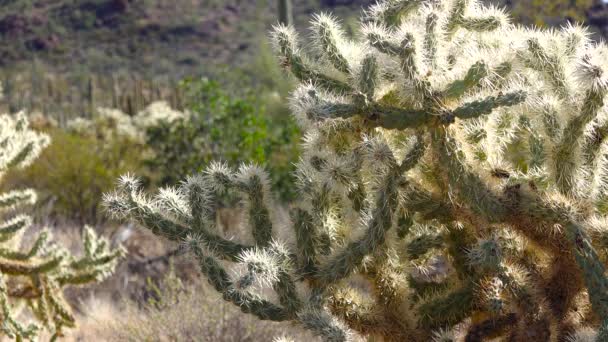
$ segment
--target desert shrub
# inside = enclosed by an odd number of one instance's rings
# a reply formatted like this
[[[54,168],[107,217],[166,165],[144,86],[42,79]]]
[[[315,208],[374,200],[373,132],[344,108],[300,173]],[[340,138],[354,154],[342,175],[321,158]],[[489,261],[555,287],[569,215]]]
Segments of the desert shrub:
[[[104,220],[104,216],[100,211],[102,194],[114,186],[116,177],[127,172],[139,170],[142,156],[141,147],[134,136],[136,134],[130,126],[126,126],[107,115],[101,115],[94,121],[78,119],[70,123],[67,129],[48,127],[47,131],[54,143],[42,152],[39,158],[26,169],[7,174],[7,184],[31,187],[40,189],[40,215],[73,219],[83,223],[99,223]]]
[[[592,0],[555,0],[551,1],[533,0],[516,0],[510,2],[514,17],[527,24],[532,24],[540,26],[554,26],[558,24],[562,24],[568,21],[585,22],[587,19],[587,11],[593,6],[596,1]]]
[[[35,339],[42,326],[55,338],[63,336],[63,329],[75,326],[75,318],[69,306],[63,298],[63,288],[73,285],[80,285],[104,279],[112,272],[123,252],[122,248],[113,248],[106,239],[97,237],[92,229],[86,227],[83,238],[84,256],[76,257],[64,248],[54,243],[50,230],[45,229],[33,236],[23,239],[25,231],[29,229],[32,222],[30,217],[17,212],[21,207],[33,204],[36,200],[36,194],[32,189],[7,191],[0,195],[0,205],[3,217],[0,227],[0,335],[19,341]],[[3,173],[10,169],[21,169],[31,163],[49,142],[48,136],[30,130],[25,116],[20,114],[15,117],[4,115],[0,116],[0,169]]]
[[[274,187],[284,199],[293,195],[291,173],[298,154],[296,141],[299,137],[297,128],[288,120],[278,120],[284,124],[279,124],[266,114],[264,107],[251,98],[239,98],[231,96],[221,89],[217,82],[208,79],[184,80],[188,116],[170,122],[164,121],[156,125],[149,125],[146,134],[147,146],[154,152],[154,156],[147,161],[147,165],[160,175],[159,183],[163,185],[175,183],[194,172],[200,171],[215,159],[221,158],[233,165],[243,162],[253,162],[266,166],[277,174]]]
[[[388,0],[372,5],[363,17],[359,41],[347,39],[334,18],[323,14],[314,18],[311,51],[300,48],[295,29],[278,25],[272,36],[280,62],[300,82],[290,99],[291,108],[305,132],[302,157],[297,166],[297,200],[292,207],[291,223],[277,222],[268,173],[259,166],[244,164],[237,169],[217,162],[174,187],[164,188],[154,195],[145,195],[136,177],[123,176],[116,191],[105,195],[106,206],[116,216],[135,220],[159,235],[187,246],[213,288],[242,311],[263,320],[297,323],[328,341],[350,341],[355,333],[388,341],[479,341],[497,339],[516,341],[604,341],[608,340],[608,281],[606,277],[608,216],[607,155],[608,109],[605,100],[608,89],[608,45],[589,41],[586,29],[572,25],[548,31],[514,25],[503,11],[471,0],[436,1]],[[224,234],[215,226],[220,199],[227,191],[239,192],[250,235],[238,240]]]

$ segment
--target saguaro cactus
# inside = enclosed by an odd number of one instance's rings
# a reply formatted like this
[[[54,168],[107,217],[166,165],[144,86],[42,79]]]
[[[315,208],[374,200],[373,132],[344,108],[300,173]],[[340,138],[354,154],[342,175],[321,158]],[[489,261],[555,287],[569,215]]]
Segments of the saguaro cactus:
[[[278,22],[284,25],[289,25],[293,23],[293,9],[291,0],[278,0]]]
[[[152,200],[142,193],[135,178],[124,176],[117,191],[106,196],[106,204],[115,215],[137,219],[157,234],[187,244],[200,263],[201,270],[225,299],[262,319],[297,322],[329,341],[348,341],[354,332],[391,341],[479,341],[500,337],[510,341],[606,341],[608,334],[608,283],[605,273],[608,243],[608,141],[608,108],[604,103],[608,86],[608,46],[589,42],[586,29],[572,25],[559,30],[544,31],[512,25],[503,11],[471,0],[431,1],[415,0],[387,0],[372,6],[363,16],[360,40],[348,41],[332,16],[320,15],[313,20],[314,60],[301,50],[293,28],[278,25],[272,36],[281,64],[301,82],[291,97],[292,109],[305,131],[304,150],[297,172],[300,198],[293,206],[290,225],[274,221],[272,196],[268,189],[268,176],[259,167],[243,165],[237,172],[218,163],[175,188],[162,189]],[[218,198],[225,192],[241,193],[252,239],[238,242],[221,235],[214,225]],[[253,284],[272,289],[277,297],[263,297],[253,290]],[[226,267],[240,269],[234,276]],[[277,234],[286,228],[292,234]]]
[[[104,279],[112,272],[122,252],[122,248],[110,248],[108,240],[97,237],[92,229],[86,227],[84,237],[84,256],[79,258],[73,256],[65,249],[53,243],[50,231],[46,229],[34,236],[30,236],[32,242],[25,242],[23,237],[31,222],[30,216],[15,213],[21,206],[35,203],[36,195],[33,190],[14,190],[0,195],[0,210],[2,214],[10,217],[0,223],[0,334],[17,340],[34,339],[41,324],[50,330],[54,337],[61,337],[64,327],[74,326],[75,319],[68,305],[62,297],[62,288],[72,285],[80,285]],[[8,115],[0,115],[0,177],[10,168],[19,168],[29,165],[49,142],[48,136],[29,130],[24,114],[20,114],[15,118]],[[30,315],[39,321],[39,324],[21,322],[20,311],[30,310]]]

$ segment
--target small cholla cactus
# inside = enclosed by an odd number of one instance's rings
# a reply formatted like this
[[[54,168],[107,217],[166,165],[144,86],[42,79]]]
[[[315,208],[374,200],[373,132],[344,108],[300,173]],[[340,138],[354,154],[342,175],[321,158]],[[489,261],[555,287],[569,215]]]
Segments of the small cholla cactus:
[[[142,193],[134,177],[123,178],[117,191],[106,196],[106,204],[115,215],[136,219],[155,233],[186,244],[200,263],[200,268],[224,299],[261,319],[296,322],[328,341],[349,341],[356,333],[389,341],[479,341],[497,338],[514,341],[608,341],[608,281],[604,272],[608,256],[608,111],[605,100],[608,89],[608,46],[590,41],[586,30],[578,25],[546,31],[515,26],[501,10],[470,0],[384,0],[365,11],[358,40],[348,39],[334,18],[325,14],[314,17],[311,49],[302,49],[292,27],[277,26],[272,36],[281,64],[301,82],[291,98],[292,109],[305,131],[304,152],[297,170],[299,199],[292,207],[291,223],[277,222],[267,174],[257,167],[243,166],[237,172],[219,163],[187,179],[178,189],[164,190],[152,199]],[[240,193],[251,233],[249,242],[226,238],[215,225],[219,198],[226,192]]]
[[[31,242],[24,243],[23,235],[31,224],[31,217],[15,213],[22,206],[32,204],[36,201],[36,193],[32,190],[15,190],[0,194],[0,209],[5,218],[0,225],[0,334],[21,341],[26,339],[33,340],[42,325],[50,330],[54,337],[62,336],[64,327],[74,327],[75,319],[69,306],[63,298],[61,288],[72,285],[79,285],[101,280],[110,275],[123,251],[121,247],[111,248],[107,240],[96,236],[93,230],[87,227],[84,231],[84,256],[78,258],[72,255],[65,249],[53,243],[50,231],[46,229],[34,236],[29,236]],[[49,142],[48,136],[30,130],[25,116],[20,113],[16,118],[8,115],[0,115],[0,178],[10,168],[21,168],[29,165]],[[39,323],[21,322],[21,316],[35,318]],[[20,313],[25,310],[29,311],[28,315]]]
[[[168,124],[179,119],[188,118],[190,114],[186,112],[182,112],[172,109],[165,101],[156,101],[146,107],[135,115],[131,116],[117,109],[105,108],[101,107],[97,109],[92,119],[88,119],[79,117],[68,121],[66,126],[69,131],[84,135],[88,135],[95,136],[105,141],[110,141],[116,138],[126,138],[132,141],[143,143],[146,139],[146,130],[152,127],[158,126],[164,123]]]

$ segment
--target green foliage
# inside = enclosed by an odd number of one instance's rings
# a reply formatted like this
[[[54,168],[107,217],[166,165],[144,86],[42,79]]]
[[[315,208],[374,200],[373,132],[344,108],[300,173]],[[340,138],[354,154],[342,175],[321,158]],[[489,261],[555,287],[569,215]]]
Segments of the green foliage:
[[[542,27],[551,26],[558,24],[563,24],[567,20],[579,22],[583,22],[587,21],[587,12],[595,2],[594,0],[554,0],[550,1],[536,0],[518,0],[511,1],[511,5],[513,16],[523,23],[537,25]]]
[[[147,144],[154,152],[154,157],[147,161],[149,168],[161,175],[160,184],[173,184],[193,173],[202,170],[213,160],[221,158],[233,165],[243,162],[252,162],[263,165],[277,174],[275,188],[285,199],[293,195],[292,189],[289,185],[293,183],[290,176],[297,156],[297,148],[295,141],[299,137],[297,128],[289,119],[271,118],[266,112],[264,107],[256,102],[251,95],[244,99],[233,97],[222,90],[217,82],[206,79],[184,81],[185,94],[189,113],[186,117],[170,122],[162,122],[158,125],[149,127],[146,133]]]
[[[11,190],[0,195],[0,205],[4,220],[0,224],[0,331],[2,335],[18,341],[33,340],[42,326],[51,332],[53,339],[63,336],[63,329],[75,326],[75,318],[69,306],[63,298],[62,289],[67,286],[84,284],[102,280],[111,274],[124,250],[120,247],[114,249],[106,239],[98,237],[91,228],[85,227],[83,236],[84,256],[78,257],[71,255],[69,251],[53,243],[50,230],[45,229],[30,237],[23,239],[32,222],[30,216],[14,213],[19,209],[36,201],[36,192],[29,190]],[[8,169],[21,169],[32,162],[49,142],[48,136],[30,130],[26,118],[21,114],[15,118],[7,115],[0,116],[0,142],[2,140],[0,168],[4,174]],[[36,321],[28,323],[24,317],[32,318]]]
[[[174,187],[167,187],[150,196],[144,194],[138,179],[123,175],[116,190],[105,195],[105,204],[116,217],[136,220],[157,235],[183,243],[194,256],[207,280],[227,301],[259,319],[299,324],[327,341],[352,341],[355,333],[388,341],[482,341],[492,339],[519,341],[605,340],[608,318],[607,236],[608,168],[608,45],[590,42],[585,28],[567,25],[558,31],[515,26],[502,10],[470,0],[385,0],[372,5],[363,15],[359,40],[350,40],[335,19],[325,14],[314,17],[311,49],[301,49],[294,27],[276,26],[271,37],[280,63],[300,83],[290,97],[290,107],[305,133],[302,154],[296,168],[296,196],[289,221],[281,220],[271,189],[271,179],[262,167],[246,163],[237,168],[217,161]],[[223,196],[230,191],[239,195],[247,236],[237,240],[216,226]]]
[[[54,143],[42,152],[39,158],[26,169],[12,172],[7,175],[6,182],[11,186],[25,186],[40,189],[40,204],[50,209],[50,212],[44,212],[43,215],[75,219],[82,223],[98,224],[105,218],[100,210],[102,194],[113,187],[116,179],[119,175],[141,169],[141,147],[127,139],[119,137],[110,138],[97,135],[92,132],[88,136],[75,132],[54,128],[48,131]]]

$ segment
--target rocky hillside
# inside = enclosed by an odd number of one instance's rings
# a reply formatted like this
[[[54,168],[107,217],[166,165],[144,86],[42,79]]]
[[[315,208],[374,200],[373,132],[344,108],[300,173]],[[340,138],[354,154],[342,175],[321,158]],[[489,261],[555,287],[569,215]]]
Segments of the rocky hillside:
[[[101,72],[124,70],[138,73],[183,75],[199,72],[205,65],[223,63],[230,65],[239,64],[246,61],[263,39],[268,28],[276,19],[275,0],[254,1],[234,0],[0,0],[0,67],[9,67],[15,63],[37,59],[43,61],[57,71],[80,69]],[[341,17],[357,17],[361,8],[374,0],[294,0],[296,23],[305,22],[314,11],[325,10],[338,11]],[[608,30],[608,5],[598,0],[597,4],[588,9],[582,8],[589,23],[604,31]],[[511,7],[524,0],[503,0],[504,5]],[[555,22],[562,22],[564,18],[556,18]]]
[[[262,40],[269,27],[276,19],[274,6],[277,1],[205,0],[0,0],[0,67],[9,67],[15,63],[37,59],[43,61],[55,71],[72,71],[77,68],[98,72],[125,70],[138,73],[170,74],[178,76],[199,72],[205,65],[223,63],[231,65],[242,63]],[[301,1],[295,0],[295,16],[298,21],[321,9],[338,8],[356,15],[360,6],[368,1],[343,0]]]
[[[5,84],[4,93],[10,110],[22,108],[61,111],[80,115],[100,99],[102,105],[115,105],[122,102],[126,108],[135,103],[143,104],[158,94],[165,93],[178,98],[172,91],[167,92],[181,77],[210,74],[222,66],[228,66],[230,70],[249,68],[254,74],[266,76],[274,71],[260,70],[272,64],[266,43],[268,30],[277,20],[276,0],[0,0],[0,79]],[[595,26],[596,38],[608,33],[608,5],[599,0],[553,0],[549,3],[527,0],[501,0],[500,5],[512,9],[517,21],[558,25],[563,23],[573,15]],[[295,24],[304,31],[311,14],[320,11],[331,11],[344,20],[346,28],[353,27],[363,8],[375,0],[293,0]],[[138,93],[118,100],[116,95],[130,92]],[[551,13],[540,13],[550,9]]]

